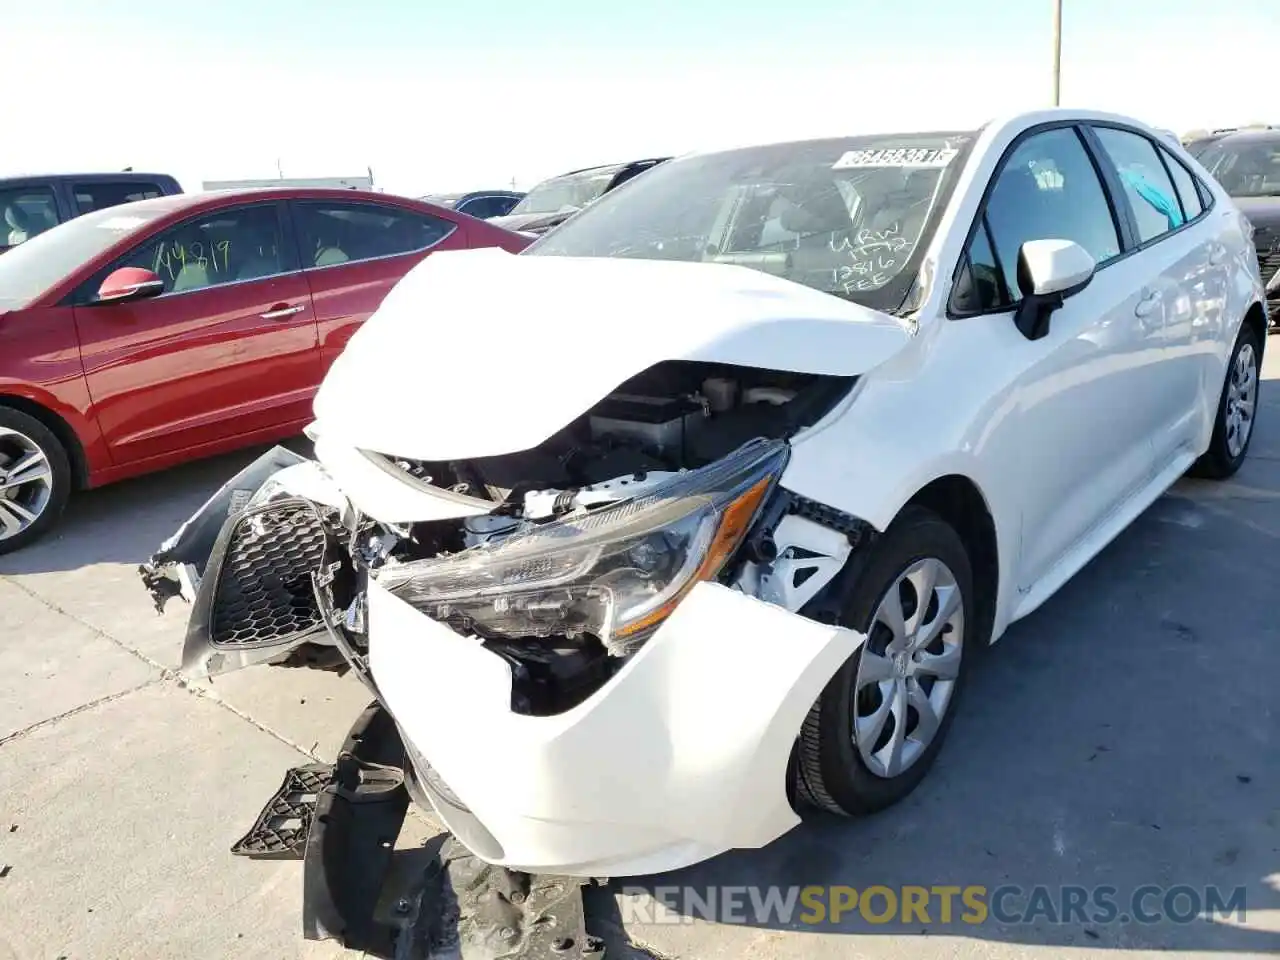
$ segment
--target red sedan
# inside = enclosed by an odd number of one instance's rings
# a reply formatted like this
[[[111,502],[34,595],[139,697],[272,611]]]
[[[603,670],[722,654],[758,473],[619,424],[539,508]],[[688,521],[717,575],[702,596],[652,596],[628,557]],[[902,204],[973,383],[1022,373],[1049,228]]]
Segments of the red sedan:
[[[331,362],[400,276],[435,251],[498,246],[516,253],[529,239],[462,214],[416,200],[351,191],[281,189],[162,197],[93,212],[43,233],[0,257],[0,554],[34,541],[54,523],[72,489],[93,487],[213,454],[296,435],[310,419],[312,398]]]

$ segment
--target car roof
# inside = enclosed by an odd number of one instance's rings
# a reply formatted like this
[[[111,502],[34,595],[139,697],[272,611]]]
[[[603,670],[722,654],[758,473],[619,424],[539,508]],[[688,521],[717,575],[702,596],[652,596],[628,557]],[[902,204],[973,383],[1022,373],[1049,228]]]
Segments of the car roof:
[[[1280,129],[1274,128],[1254,128],[1252,129],[1243,129],[1222,134],[1216,135],[1212,138],[1219,144],[1236,143],[1272,142],[1280,141]]]
[[[423,199],[429,201],[440,201],[459,200],[479,196],[519,196],[519,192],[508,189],[481,189],[462,192],[434,193],[423,195]]]
[[[550,181],[591,173],[602,173],[612,171],[620,171],[632,166],[646,164],[656,164],[671,159],[670,157],[660,157],[656,158],[647,158],[614,163],[602,164],[570,171],[546,178]]]
[[[61,173],[49,174],[33,173],[0,177],[0,185],[11,183],[34,181],[54,181],[69,180],[86,181],[155,180],[159,179],[174,180],[173,176],[169,174],[139,171]]]
[[[238,200],[327,199],[345,201],[371,201],[395,204],[420,204],[431,205],[430,201],[418,200],[398,195],[355,189],[311,187],[256,187],[252,188],[231,188],[172,195],[138,201],[115,208],[166,213],[215,207]]]

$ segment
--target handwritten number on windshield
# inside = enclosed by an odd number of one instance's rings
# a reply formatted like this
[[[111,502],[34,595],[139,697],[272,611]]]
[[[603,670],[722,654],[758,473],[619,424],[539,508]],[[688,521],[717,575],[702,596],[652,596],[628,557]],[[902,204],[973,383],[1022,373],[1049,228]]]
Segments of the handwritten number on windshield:
[[[171,242],[162,242],[157,252],[154,271],[163,279],[167,279],[171,283],[175,281],[179,273],[188,265],[196,266],[214,274],[229,272],[230,240],[224,240],[211,243],[207,246],[198,240],[188,245],[179,241]]]

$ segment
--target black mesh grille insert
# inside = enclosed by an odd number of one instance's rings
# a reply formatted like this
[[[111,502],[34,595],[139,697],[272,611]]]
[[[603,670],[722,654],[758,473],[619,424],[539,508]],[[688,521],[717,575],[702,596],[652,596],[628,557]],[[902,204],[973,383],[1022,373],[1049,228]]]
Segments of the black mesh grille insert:
[[[309,506],[293,503],[243,517],[232,534],[217,583],[210,619],[210,637],[214,644],[228,646],[249,645],[281,639],[314,630],[322,624],[313,591],[310,576],[322,563],[326,536],[319,519]]]

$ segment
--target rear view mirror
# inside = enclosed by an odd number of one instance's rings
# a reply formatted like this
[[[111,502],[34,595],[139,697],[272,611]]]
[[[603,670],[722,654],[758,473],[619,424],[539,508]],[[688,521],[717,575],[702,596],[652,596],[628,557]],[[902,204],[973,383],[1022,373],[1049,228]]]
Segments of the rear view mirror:
[[[147,298],[164,292],[164,282],[153,272],[143,268],[125,267],[116,270],[109,274],[99,288],[96,303],[119,303]]]
[[[1069,297],[1083,290],[1092,279],[1096,266],[1094,258],[1076,242],[1060,239],[1042,239],[1025,242],[1020,248],[1018,262],[1018,286],[1023,298],[1014,320],[1018,328],[1028,339],[1040,339],[1048,333],[1051,314]]]

